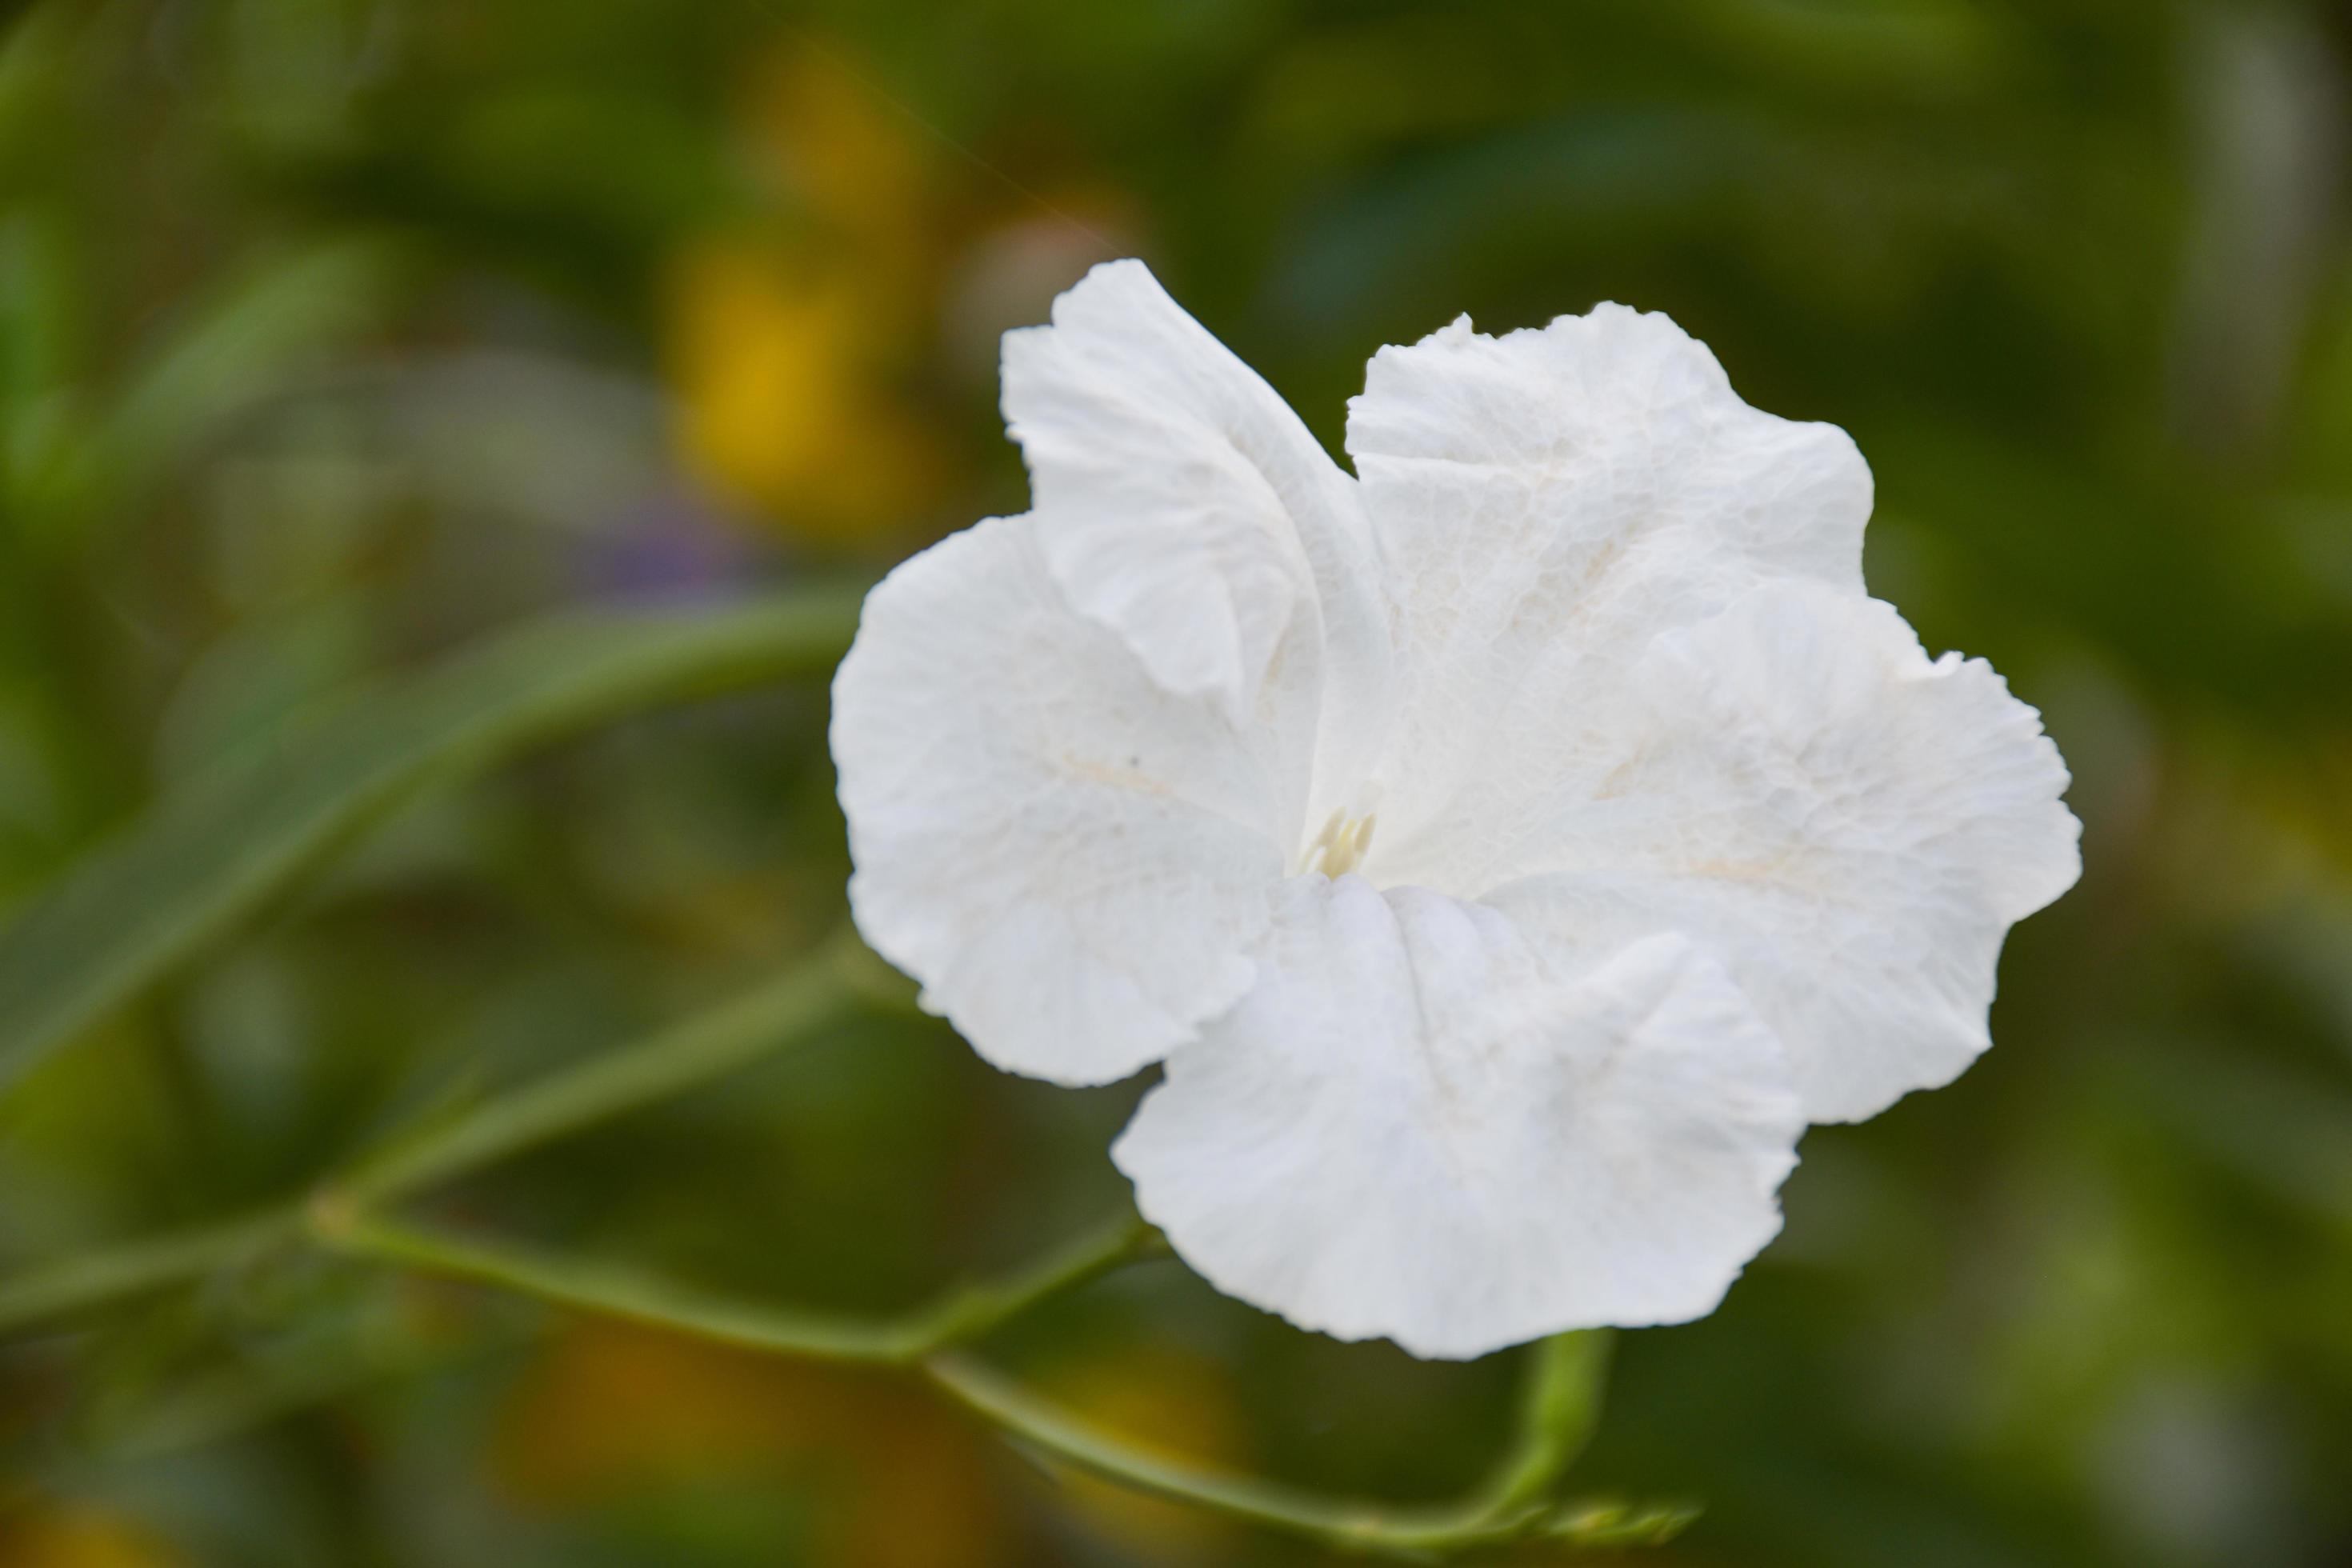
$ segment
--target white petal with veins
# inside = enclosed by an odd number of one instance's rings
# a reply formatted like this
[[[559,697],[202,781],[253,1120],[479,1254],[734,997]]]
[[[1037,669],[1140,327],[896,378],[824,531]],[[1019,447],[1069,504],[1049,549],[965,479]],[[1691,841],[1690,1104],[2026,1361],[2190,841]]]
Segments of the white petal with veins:
[[[1073,1084],[1111,1081],[1153,1061],[1237,997],[1254,973],[1245,947],[1265,925],[1269,893],[1285,868],[1273,734],[1236,729],[1215,702],[1173,696],[1155,684],[1118,637],[1072,610],[1046,570],[1027,518],[987,521],[902,563],[868,598],[856,641],[835,678],[832,740],[856,868],[849,892],[858,928],[877,951],[924,982],[924,1005],[948,1016],[989,1060],[1018,1072]]]
[[[1583,970],[1564,969],[1497,911],[1409,889],[1380,894],[1360,877],[1289,883],[1255,986],[1240,1005],[1177,1053],[1113,1151],[1144,1209],[1186,1260],[1225,1292],[1345,1340],[1385,1335],[1419,1356],[1465,1357],[1570,1327],[1682,1321],[1712,1310],[1744,1264],[1780,1227],[1776,1197],[1804,1121],[1779,1046],[1733,984],[1689,942],[1670,935],[1640,942]]]
[[[2035,714],[1981,660],[1930,659],[1890,605],[1789,584],[1756,591],[1717,618],[1664,635],[1582,725],[1580,765],[1511,815],[1496,808],[1491,863],[1512,879],[1484,897],[1563,943],[1607,950],[1646,931],[1680,931],[1721,958],[1785,1042],[1813,1121],[1860,1121],[1913,1089],[1948,1082],[1990,1045],[1987,1021],[2000,947],[2010,926],[2060,896],[2079,875],[2078,823],[2060,800],[2068,773]]]
[[[1860,544],[1872,503],[1871,473],[1843,430],[1764,415],[1738,399],[1712,353],[1664,317],[1604,304],[1543,327],[1489,338],[1462,320],[1411,346],[1385,348],[1370,363],[1365,392],[1351,402],[1348,437],[1396,606],[1400,698],[1387,760],[1378,770],[1390,855],[1404,879],[1423,878],[1423,847],[1467,780],[1541,787],[1552,768],[1557,721],[1614,679],[1660,631],[1706,617],[1761,581],[1800,577],[1861,595]]]
[[[1003,412],[1030,467],[1040,538],[1054,572],[1081,612],[1121,632],[1156,680],[1179,694],[1213,694],[1242,718],[1259,706],[1267,679],[1304,689],[1324,711],[1323,731],[1344,746],[1369,740],[1386,705],[1389,648],[1373,548],[1352,479],[1333,462],[1278,395],[1171,300],[1139,262],[1102,264],[1055,303],[1052,325],[1007,333],[1003,359]],[[1361,759],[1339,758],[1324,767],[1347,772]],[[1286,645],[1283,634],[1297,622],[1307,631]]]
[[[1103,1082],[1164,1057],[1169,1066],[1115,1151],[1178,1251],[1224,1290],[1344,1338],[1384,1333],[1422,1355],[1465,1356],[1569,1327],[1675,1321],[1706,1312],[1778,1225],[1777,1191],[1805,1120],[1853,1120],[1959,1072],[1982,1048],[2006,930],[2071,886],[2079,867],[2065,770],[2032,712],[1982,662],[1930,658],[1859,574],[1872,476],[1844,432],[1748,408],[1709,352],[1664,319],[1612,306],[1493,339],[1462,322],[1375,358],[1349,419],[1349,478],[1266,385],[1172,302],[1139,263],[1111,263],[1062,297],[1051,326],[1007,335],[1004,407],[1033,475],[1034,513],[982,524],[908,562],[875,592],[836,683],[834,731],[859,927],[992,1062],[1065,1083]]]

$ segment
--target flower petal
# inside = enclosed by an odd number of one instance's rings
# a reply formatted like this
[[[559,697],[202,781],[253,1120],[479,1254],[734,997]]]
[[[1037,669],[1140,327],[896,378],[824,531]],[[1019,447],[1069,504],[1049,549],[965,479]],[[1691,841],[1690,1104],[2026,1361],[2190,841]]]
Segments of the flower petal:
[[[1861,541],[1873,500],[1870,472],[1846,433],[1829,425],[1791,423],[1750,408],[1737,396],[1714,356],[1664,316],[1601,304],[1589,314],[1495,338],[1473,331],[1466,317],[1412,346],[1384,349],[1370,362],[1365,392],[1351,402],[1347,441],[1397,603],[1402,711],[1378,784],[1384,837],[1405,847],[1469,778],[1542,775],[1529,751],[1545,745],[1557,716],[1610,680],[1662,629],[1706,617],[1759,582],[1794,576],[1862,595]]]
[[[1757,590],[1719,617],[1664,637],[1615,692],[1563,736],[1563,765],[1552,792],[1517,816],[1488,801],[1489,846],[1474,855],[1527,874],[1485,897],[1559,942],[1607,951],[1642,932],[1671,930],[1698,941],[1727,965],[1786,1045],[1810,1115],[1816,1121],[1864,1120],[1910,1090],[1949,1082],[1986,1048],[1998,952],[2010,925],[2059,897],[2079,876],[2079,824],[2060,800],[2069,775],[2038,719],[1982,660],[1930,659],[1891,606],[1816,587],[1785,584]]]
[[[1179,694],[1214,694],[1239,717],[1256,704],[1278,646],[1290,667],[1281,678],[1317,686],[1328,730],[1342,737],[1364,733],[1382,707],[1389,652],[1373,545],[1351,479],[1337,466],[1276,393],[1172,300],[1140,261],[1102,264],[1055,303],[1052,326],[1008,332],[1003,346],[1003,412],[1031,470],[1039,537],[1055,576],[1079,611],[1121,632],[1155,680]],[[1285,628],[1302,617],[1314,635],[1285,645]]]
[[[1671,935],[1640,942],[1579,973],[1562,973],[1496,911],[1412,889],[1381,893],[1352,876],[1288,882],[1254,990],[1167,1062],[1167,1079],[1147,1098],[1112,1154],[1179,1253],[1222,1290],[1342,1339],[1386,1336],[1420,1356],[1461,1358],[1570,1328],[1681,1321],[1711,1311],[1744,1264],[1780,1227],[1776,1196],[1804,1122],[1780,1047],[1735,985],[1690,944]]]
[[[1243,993],[1255,971],[1244,950],[1268,921],[1267,895],[1283,873],[1280,737],[1265,729],[1238,730],[1215,704],[1174,696],[1154,682],[1118,637],[1072,610],[1048,573],[1028,518],[983,521],[902,563],[867,599],[856,640],[835,677],[831,738],[855,866],[849,895],[859,930],[878,951],[924,983],[924,1005],[947,1016],[985,1058],[1011,1070],[1071,1084],[1111,1081],[1157,1058]]]

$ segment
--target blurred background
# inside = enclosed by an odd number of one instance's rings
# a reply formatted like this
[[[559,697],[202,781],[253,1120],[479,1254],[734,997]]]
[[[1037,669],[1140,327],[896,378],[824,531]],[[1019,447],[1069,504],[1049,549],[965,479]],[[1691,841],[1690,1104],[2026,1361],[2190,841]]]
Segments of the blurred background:
[[[1847,426],[1879,479],[1868,574],[1937,647],[1988,655],[2045,714],[2075,772],[2087,874],[2010,942],[1990,1057],[1952,1088],[1805,1140],[1784,1236],[1706,1322],[1628,1335],[1582,1484],[1709,1505],[1659,1568],[2191,1568],[2352,1565],[2352,247],[2347,213],[2352,5],[2121,0],[91,0],[4,7],[0,100],[0,904],[19,905],[159,795],[321,697],[564,604],[710,604],[813,574],[866,573],[1025,493],[994,408],[995,342],[1099,258],[1137,253],[1335,444],[1366,355],[1466,311],[1499,330],[1611,298],[1674,313],[1762,408]],[[1053,1479],[911,1390],[292,1258],[0,1344],[0,1567],[1261,1564],[1307,1555],[1190,1513]],[[840,922],[845,861],[815,682],[628,722],[409,810],[324,880],[0,1100],[0,1265],[53,1257],[277,1198],[390,1125],[610,1045],[789,956]],[[763,1298],[880,1309],[1086,1228],[1125,1201],[1103,1152],[1139,1088],[1074,1093],[994,1075],[936,1024],[887,1021],[472,1180],[438,1212]],[[1090,1290],[1005,1337],[994,1352],[1060,1399],[1178,1453],[1399,1500],[1440,1495],[1479,1472],[1508,1416],[1511,1357],[1452,1367],[1298,1334],[1157,1263]]]

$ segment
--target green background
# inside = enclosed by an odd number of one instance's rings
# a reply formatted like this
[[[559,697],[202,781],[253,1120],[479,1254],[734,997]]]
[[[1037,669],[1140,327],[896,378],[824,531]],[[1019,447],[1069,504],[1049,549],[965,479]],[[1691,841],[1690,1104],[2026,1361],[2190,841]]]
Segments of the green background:
[[[1805,1139],[1781,1238],[1706,1322],[1628,1335],[1580,1486],[1706,1501],[1704,1521],[1653,1563],[1846,1568],[2343,1568],[2352,1546],[2352,6],[2077,0],[1473,0],[1439,6],[1189,0],[764,5],[758,0],[124,0],[9,7],[0,63],[0,900],[21,908],[162,797],[268,747],[322,702],[546,609],[727,605],[764,586],[864,574],[1025,493],[994,409],[994,343],[1098,258],[1136,253],[1334,443],[1366,355],[1465,312],[1497,330],[1613,299],[1673,313],[1759,406],[1852,430],[1879,481],[1867,569],[1929,644],[1988,656],[2043,713],[2074,771],[2084,879],[2009,943],[1990,1056],[1953,1087]],[[305,1256],[273,1256],[0,1342],[0,1568],[206,1565],[1246,1564],[1303,1555],[1224,1524],[1054,1480],[906,1387],[727,1353]],[[779,965],[838,926],[846,865],[814,679],[634,718],[423,799],[71,1040],[0,1097],[0,1264],[28,1264],[280,1199],[380,1135],[625,1038]],[[936,1024],[875,1019],[802,1053],[467,1181],[426,1212],[767,1299],[882,1310],[1086,1228],[1125,1201],[1102,1152],[1139,1089],[1068,1092],[994,1075]],[[1511,1357],[1452,1367],[1301,1335],[1158,1263],[1052,1309],[991,1352],[1103,1422],[1219,1463],[1398,1500],[1442,1495],[1478,1474],[1507,1419]]]

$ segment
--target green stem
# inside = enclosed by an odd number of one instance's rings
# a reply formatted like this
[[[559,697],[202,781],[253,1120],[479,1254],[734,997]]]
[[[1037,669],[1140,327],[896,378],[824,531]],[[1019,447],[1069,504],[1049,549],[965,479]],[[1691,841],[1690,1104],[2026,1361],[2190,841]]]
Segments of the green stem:
[[[940,1305],[895,1321],[858,1322],[793,1312],[679,1289],[632,1271],[566,1260],[505,1246],[459,1240],[393,1222],[355,1218],[321,1230],[324,1243],[344,1253],[507,1290],[572,1310],[613,1317],[753,1352],[910,1369],[976,1417],[1061,1462],[1126,1487],[1339,1550],[1402,1558],[1443,1556],[1481,1546],[1539,1539],[1578,1546],[1648,1544],[1667,1539],[1688,1522],[1688,1510],[1593,1504],[1556,1509],[1522,1508],[1500,1517],[1486,1491],[1450,1507],[1403,1508],[1328,1497],[1163,1458],[1093,1427],[1021,1388],[999,1373],[944,1349],[1152,1250],[1157,1235],[1136,1221],[1124,1222],[1001,1284],[957,1292]]]
[[[331,1216],[385,1202],[468,1173],[536,1144],[701,1085],[784,1048],[808,1042],[858,1007],[904,986],[861,945],[845,934],[774,979],[634,1045],[492,1097],[445,1122],[399,1139],[313,1195],[236,1218],[76,1256],[0,1280],[0,1332],[201,1277],[301,1235],[310,1212]]]
[[[1161,1457],[1100,1431],[1032,1394],[1002,1374],[961,1355],[935,1356],[923,1364],[925,1376],[957,1404],[1017,1439],[1079,1469],[1133,1489],[1342,1551],[1407,1559],[1437,1558],[1482,1547],[1539,1540],[1582,1547],[1657,1544],[1674,1537],[1696,1516],[1685,1508],[1633,1508],[1606,1503],[1573,1505],[1503,1519],[1492,1518],[1484,1497],[1456,1504],[1406,1507],[1320,1494]]]
[[[348,1175],[326,1182],[314,1205],[366,1208],[462,1176],[504,1158],[729,1075],[788,1045],[804,1043],[855,1011],[862,997],[879,984],[870,972],[882,966],[855,937],[844,934],[819,950],[812,958],[751,990],[639,1042],[488,1099],[452,1121],[409,1136],[360,1163]]]
[[[843,938],[784,974],[646,1041],[499,1095],[367,1161],[305,1202],[63,1262],[0,1284],[0,1331],[212,1272],[261,1250],[305,1239],[344,1255],[428,1272],[759,1352],[907,1369],[1020,1444],[1115,1483],[1338,1550],[1409,1559],[1435,1558],[1482,1546],[1540,1540],[1573,1546],[1643,1545],[1667,1540],[1689,1521],[1689,1510],[1543,1501],[1582,1446],[1597,1412],[1606,1335],[1567,1335],[1537,1347],[1518,1436],[1488,1483],[1457,1504],[1404,1508],[1328,1496],[1169,1459],[1097,1429],[948,1348],[982,1337],[1013,1318],[1165,1246],[1154,1229],[1131,1215],[1000,1281],[963,1287],[904,1317],[873,1321],[788,1311],[689,1291],[630,1270],[452,1238],[373,1215],[371,1209],[540,1143],[710,1080],[815,1035],[864,1003],[901,997],[905,987],[852,939]]]
[[[980,1339],[1046,1300],[1075,1290],[1129,1264],[1167,1253],[1166,1243],[1158,1231],[1139,1216],[1130,1214],[1053,1252],[1003,1279],[953,1289],[933,1305],[908,1316],[902,1324],[904,1359],[914,1360],[950,1346]]]
[[[0,1333],[127,1297],[205,1276],[299,1235],[299,1211],[284,1206],[81,1255],[21,1272],[0,1285]]]
[[[1555,1335],[1530,1347],[1516,1439],[1499,1461],[1486,1491],[1487,1512],[1497,1519],[1520,1512],[1549,1496],[1587,1446],[1600,1415],[1613,1332],[1604,1329]]]
[[[468,1282],[740,1349],[828,1362],[896,1364],[906,1341],[898,1326],[748,1306],[671,1286],[627,1268],[578,1261],[511,1246],[488,1247],[383,1219],[331,1214],[320,1216],[313,1230],[321,1246],[344,1255]]]
[[[498,1288],[570,1308],[664,1329],[745,1350],[824,1361],[888,1366],[913,1366],[939,1350],[983,1335],[1007,1321],[1156,1250],[1157,1233],[1136,1218],[1127,1218],[998,1283],[958,1288],[937,1303],[893,1319],[856,1319],[752,1305],[680,1288],[623,1267],[588,1263],[504,1244],[488,1245],[380,1217],[326,1215],[313,1227],[319,1243],[339,1253]]]

